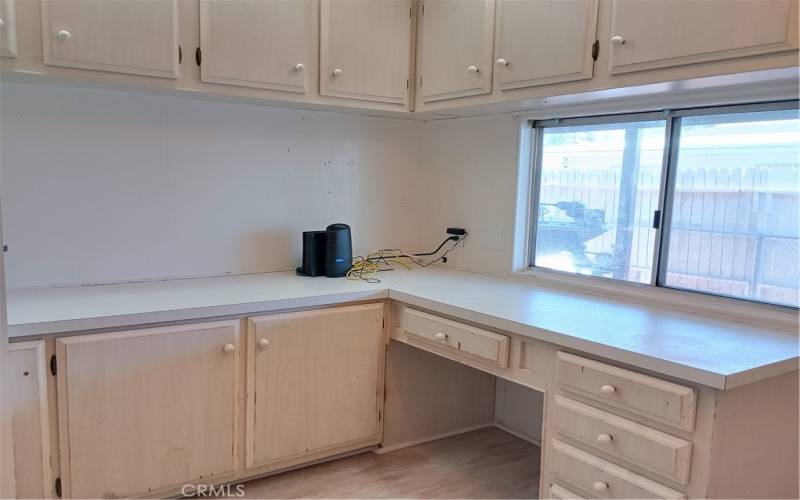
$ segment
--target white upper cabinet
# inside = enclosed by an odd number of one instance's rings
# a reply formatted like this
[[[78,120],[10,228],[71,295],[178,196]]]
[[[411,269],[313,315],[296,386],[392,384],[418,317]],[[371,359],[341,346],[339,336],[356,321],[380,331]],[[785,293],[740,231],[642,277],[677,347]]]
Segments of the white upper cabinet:
[[[15,9],[14,0],[0,0],[0,56],[5,57],[16,57],[17,51],[16,22],[15,17]]]
[[[592,78],[594,61],[592,50],[595,40],[598,6],[598,0],[537,0],[533,1],[499,0],[497,10],[497,40],[495,54],[495,80],[497,88],[504,90]]]
[[[423,102],[430,102],[491,92],[492,74],[492,58],[495,0],[429,0],[420,7],[418,38],[417,85]]]
[[[42,0],[42,27],[44,63],[48,65],[172,78],[178,78],[178,62],[177,0]]]
[[[397,104],[405,104],[408,95],[409,59],[411,40],[411,2],[407,0],[322,0],[321,6],[320,75],[320,94],[325,95]]]
[[[620,73],[666,67],[782,51],[798,47],[797,36],[797,0],[697,0],[685,1],[663,0],[613,0],[611,36],[604,44],[610,47],[610,73]]]
[[[318,3],[314,0],[276,1],[228,0],[201,0],[200,7],[201,46],[202,52],[201,81],[302,93],[306,93],[317,72],[318,20]]]

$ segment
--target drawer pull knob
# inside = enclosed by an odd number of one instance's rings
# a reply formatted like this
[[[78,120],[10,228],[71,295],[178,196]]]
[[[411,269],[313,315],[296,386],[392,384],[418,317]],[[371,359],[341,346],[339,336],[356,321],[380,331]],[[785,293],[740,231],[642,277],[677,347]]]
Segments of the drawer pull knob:
[[[597,436],[597,442],[604,444],[607,444],[611,442],[613,438],[610,434],[602,433]]]
[[[607,385],[602,385],[600,389],[601,393],[611,395],[609,394],[613,394],[616,392],[616,388],[614,386],[605,384]]]
[[[263,338],[258,341],[258,345],[260,348],[264,348],[268,346],[270,343],[269,339]]]
[[[226,353],[231,353],[235,350],[235,346],[232,344],[225,344],[223,348],[223,351]]]
[[[606,491],[609,487],[608,483],[602,481],[598,481],[593,483],[592,487],[594,491],[603,492],[601,491]]]
[[[446,340],[447,336],[447,335],[441,332],[439,332],[434,335],[435,340],[442,342]]]
[[[56,36],[61,40],[67,40],[71,38],[71,34],[70,32],[65,30],[60,30],[62,31],[57,32]]]

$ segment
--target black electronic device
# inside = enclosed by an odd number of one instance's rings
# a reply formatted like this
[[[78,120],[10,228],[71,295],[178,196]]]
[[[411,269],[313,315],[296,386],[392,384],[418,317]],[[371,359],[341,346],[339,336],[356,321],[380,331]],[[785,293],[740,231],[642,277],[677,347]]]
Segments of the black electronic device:
[[[324,231],[309,231],[303,232],[303,255],[302,266],[296,269],[297,274],[312,277],[316,276],[341,277],[345,276],[352,266],[352,244],[350,227],[345,224],[338,223],[329,225]]]

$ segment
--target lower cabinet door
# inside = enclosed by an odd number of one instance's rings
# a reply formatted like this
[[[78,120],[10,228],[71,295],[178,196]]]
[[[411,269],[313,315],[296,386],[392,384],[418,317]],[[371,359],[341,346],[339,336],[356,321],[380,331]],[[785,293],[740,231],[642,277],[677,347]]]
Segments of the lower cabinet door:
[[[53,498],[53,483],[51,473],[50,439],[47,392],[47,374],[45,361],[44,340],[37,341],[14,343],[9,345],[8,361],[3,375],[8,379],[8,398],[5,402],[9,405],[12,418],[13,446],[17,498]]]
[[[248,331],[247,410],[247,467],[259,467],[273,465],[277,468],[338,452],[377,443],[380,439],[380,410],[382,402],[382,382],[384,345],[382,304],[369,304],[310,311],[271,315],[249,319]]]
[[[239,320],[62,338],[56,341],[59,433],[63,496],[75,498],[113,498],[178,492],[183,484],[207,483],[236,470],[239,333]]]

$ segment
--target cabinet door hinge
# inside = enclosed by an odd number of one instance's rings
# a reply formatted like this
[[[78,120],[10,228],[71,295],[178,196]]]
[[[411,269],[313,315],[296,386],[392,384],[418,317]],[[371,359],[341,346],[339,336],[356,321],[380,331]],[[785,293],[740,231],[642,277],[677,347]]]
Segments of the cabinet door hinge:
[[[62,490],[61,479],[62,478],[58,477],[55,480],[54,487],[55,493],[57,497],[61,498],[62,496]]]
[[[599,52],[599,40],[595,40],[595,41],[592,46],[591,53],[592,58],[595,62],[597,60]]]
[[[180,45],[178,46],[178,50],[179,64],[183,63],[182,62],[182,49]]]
[[[201,65],[202,57],[201,48],[199,47],[196,48],[195,58],[197,66],[199,66]]]
[[[53,376],[57,375],[57,360],[55,355],[52,355],[50,359],[50,371]]]

